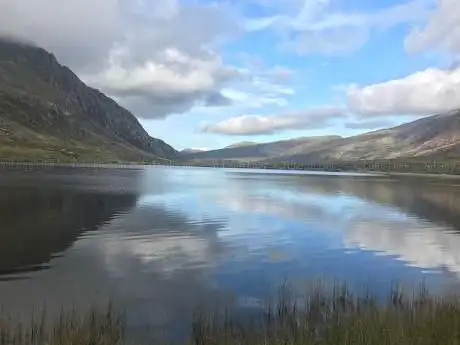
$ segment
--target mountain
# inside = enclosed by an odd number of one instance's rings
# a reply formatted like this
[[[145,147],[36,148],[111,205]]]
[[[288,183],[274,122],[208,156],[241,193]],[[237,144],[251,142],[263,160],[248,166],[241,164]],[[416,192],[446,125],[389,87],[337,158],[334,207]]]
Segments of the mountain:
[[[28,45],[0,39],[0,159],[33,160],[71,160],[122,161],[152,160],[177,157],[177,151],[161,140],[150,137],[135,117],[127,110],[119,106],[116,102],[99,91],[87,86],[68,68],[59,64],[55,56],[40,48]]]
[[[228,146],[224,148],[233,148],[249,146],[255,145],[259,144],[257,142],[245,141],[237,143]]]
[[[343,138],[336,136],[302,138],[241,147],[227,148],[190,155],[186,158],[197,160],[226,159],[231,160],[249,160],[269,163],[284,162],[313,163],[335,161],[348,161],[405,158],[430,158],[445,159],[451,157],[460,157],[460,110],[457,110],[424,118],[392,128],[367,133],[351,137]]]
[[[282,161],[292,161],[302,163],[333,161],[343,161],[407,158],[434,158],[443,159],[460,156],[460,110],[457,110],[424,118],[392,128],[367,133],[351,137],[338,139],[323,143],[320,147],[310,148],[297,147],[294,151],[288,151],[272,157],[267,161],[273,162]]]
[[[193,154],[198,153],[205,152],[207,151],[203,149],[193,148],[189,148],[182,150],[179,152],[183,155]]]
[[[238,160],[264,160],[275,156],[282,155],[288,152],[295,152],[295,148],[302,147],[305,149],[319,147],[328,142],[340,139],[340,136],[325,136],[321,137],[305,137],[268,143],[242,145],[240,144],[235,145],[221,149],[190,154],[186,156],[187,159],[194,160],[210,160],[215,159]]]

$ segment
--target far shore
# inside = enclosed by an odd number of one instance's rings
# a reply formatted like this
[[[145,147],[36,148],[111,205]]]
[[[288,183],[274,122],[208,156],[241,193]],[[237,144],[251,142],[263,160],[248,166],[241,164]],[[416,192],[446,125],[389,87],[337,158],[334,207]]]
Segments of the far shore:
[[[9,161],[0,161],[0,167],[12,167],[16,166],[39,167],[57,167],[92,168],[117,168],[141,166],[154,166],[201,167],[205,168],[210,166],[205,165],[183,164],[170,164],[162,162],[136,162],[132,161],[120,162],[42,162],[31,162],[23,161],[19,162]],[[339,170],[335,171],[316,169],[282,169],[270,168],[266,169],[254,167],[239,167],[238,169],[274,170],[285,171],[285,170],[303,172],[331,173],[360,174],[370,174],[378,176],[401,177],[430,177],[448,179],[456,179],[460,178],[460,174],[456,174],[424,172],[408,172],[369,170]],[[232,168],[230,167],[215,167],[218,168]]]
[[[433,173],[421,173],[401,172],[383,172],[384,175],[389,176],[398,176],[419,177],[432,177],[448,179],[456,179],[460,178],[460,175],[441,173],[437,173],[439,174]]]

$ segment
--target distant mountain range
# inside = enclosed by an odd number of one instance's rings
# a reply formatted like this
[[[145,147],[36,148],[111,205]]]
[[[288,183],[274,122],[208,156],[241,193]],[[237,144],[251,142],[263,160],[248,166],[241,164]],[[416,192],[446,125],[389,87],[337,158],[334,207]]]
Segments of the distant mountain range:
[[[247,141],[242,141],[244,142],[239,142],[228,146],[224,148],[232,148],[243,147],[255,145],[259,144],[256,142]]]
[[[31,160],[66,160],[127,161],[173,159],[177,157],[178,152],[163,141],[149,136],[136,118],[127,110],[118,105],[115,101],[96,90],[87,86],[68,68],[59,64],[55,56],[40,48],[0,39],[0,159]]]
[[[220,159],[224,160],[257,161],[270,163],[277,162],[288,162],[309,163],[329,161],[346,161],[384,159],[407,158],[421,157],[442,159],[460,156],[460,110],[459,110],[424,118],[392,128],[367,133],[351,137],[344,138],[337,136],[309,137],[266,143],[232,147],[186,155],[185,159],[201,161]]]
[[[201,160],[216,159],[239,160],[263,160],[275,157],[287,155],[294,150],[299,147],[310,148],[319,147],[323,144],[341,138],[338,136],[326,136],[322,137],[306,137],[260,144],[247,142],[235,144],[222,149],[191,153],[185,156],[186,159]]]

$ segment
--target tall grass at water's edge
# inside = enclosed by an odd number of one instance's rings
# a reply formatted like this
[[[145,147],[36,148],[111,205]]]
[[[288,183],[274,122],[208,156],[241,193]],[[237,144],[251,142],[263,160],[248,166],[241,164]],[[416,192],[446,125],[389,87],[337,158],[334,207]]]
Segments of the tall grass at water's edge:
[[[460,298],[456,296],[432,296],[423,288],[413,295],[407,295],[396,289],[391,292],[386,302],[378,301],[370,295],[356,295],[349,291],[345,285],[337,285],[330,289],[319,286],[308,293],[301,302],[289,289],[284,287],[275,302],[269,304],[258,313],[243,318],[230,307],[218,310],[198,309],[194,317],[188,343],[196,345],[270,345],[316,344],[321,345],[397,345],[426,344],[441,345],[460,344]],[[112,345],[125,343],[125,326],[122,316],[111,307],[104,311],[92,311],[86,314],[68,313],[63,312],[55,323],[46,325],[43,317],[32,321],[30,325],[7,322],[0,317],[0,345],[30,345],[34,344],[63,345],[73,344]]]
[[[56,318],[50,321],[45,311],[35,314],[27,321],[19,321],[0,314],[0,345],[112,345],[123,344],[125,332],[124,314],[113,308],[110,303],[104,310],[94,308],[84,313],[78,312],[74,310],[68,311],[62,310]]]

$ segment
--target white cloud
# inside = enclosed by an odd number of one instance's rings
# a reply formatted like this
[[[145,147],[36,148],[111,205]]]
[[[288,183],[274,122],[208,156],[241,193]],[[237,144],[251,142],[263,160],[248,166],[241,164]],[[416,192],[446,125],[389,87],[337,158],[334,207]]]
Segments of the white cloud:
[[[247,85],[237,85],[237,88],[226,88],[222,90],[222,95],[233,101],[238,106],[243,109],[258,108],[271,105],[282,107],[288,105],[288,97],[295,93],[294,89],[286,85],[278,84],[270,78],[263,78],[255,76],[257,77],[251,77],[251,81],[245,83]]]
[[[115,0],[103,0],[99,1],[85,0],[78,1],[64,0],[60,1],[44,0],[29,1],[25,0],[10,1],[6,0],[0,0],[0,34],[23,40],[30,41],[54,52],[66,63],[80,67],[93,60],[95,64],[99,64],[114,42],[122,39],[123,36],[119,29],[125,22],[121,13],[121,5]]]
[[[350,110],[356,113],[364,115],[429,115],[438,112],[447,111],[460,108],[460,68],[452,70],[444,70],[431,68],[413,74],[401,79],[398,79],[362,87],[352,86],[348,89],[348,101]]]
[[[272,105],[281,107],[287,105],[288,103],[287,99],[277,94],[264,94],[260,93],[255,89],[250,90],[246,91],[242,91],[234,89],[222,89],[222,95],[233,101],[235,105],[246,109],[251,108],[260,108]]]
[[[412,30],[406,40],[406,48],[412,52],[417,52],[434,48],[440,49],[457,55],[460,54],[460,2],[457,0],[437,0],[437,7],[432,12],[426,25],[422,27],[417,27]]]
[[[166,64],[157,64],[152,61],[147,61],[141,66],[136,66],[131,69],[122,67],[120,62],[117,58],[111,59],[110,67],[98,75],[94,76],[94,83],[99,83],[109,89],[111,93],[122,94],[134,94],[154,92],[164,92],[166,95],[172,92],[183,93],[191,93],[211,89],[215,86],[215,74],[219,72],[222,67],[222,62],[218,59],[206,61],[191,58],[176,49],[165,49],[163,60]],[[175,70],[166,65],[169,63],[173,63],[181,66],[182,71],[179,69]],[[228,69],[228,75],[232,75],[232,70]]]
[[[171,48],[164,51],[159,59],[146,61],[141,65],[126,68],[115,53],[111,56],[110,65],[107,69],[98,74],[84,78],[88,83],[104,90],[112,95],[116,95],[122,102],[129,103],[132,99],[139,104],[144,101],[144,107],[148,113],[139,108],[137,114],[144,117],[160,117],[173,112],[183,112],[198,104],[207,106],[216,105],[222,105],[225,99],[220,93],[219,89],[238,74],[237,70],[224,64],[218,55],[211,55],[205,59],[190,56],[176,49]]]
[[[242,67],[238,68],[239,80],[234,82],[229,86],[221,90],[222,95],[231,100],[234,106],[234,111],[245,112],[250,109],[272,106],[283,107],[288,105],[290,96],[294,95],[295,91],[292,86],[294,71],[286,66],[276,65],[268,65],[258,56],[243,53],[239,55],[242,62]]]
[[[296,11],[292,11],[291,5],[288,13],[278,13],[262,18],[253,18],[246,23],[247,30],[261,30],[273,27],[283,38],[282,46],[301,54],[307,54],[316,53],[328,55],[343,55],[357,50],[365,44],[373,31],[387,29],[403,23],[411,23],[418,22],[427,17],[431,0],[415,0],[405,3],[369,12],[353,12],[334,9],[336,1],[328,0],[315,1],[309,0],[297,1]]]
[[[341,108],[335,107],[324,107],[322,108],[314,108],[301,112],[282,114],[269,116],[255,115],[245,115],[228,119],[217,123],[206,125],[203,129],[204,132],[225,134],[230,135],[246,135],[269,134],[286,130],[307,129],[320,128],[327,125],[331,119],[342,117],[345,111]]]
[[[221,104],[225,103],[219,95],[221,89],[229,79],[237,76],[236,70],[224,63],[218,51],[221,40],[238,32],[240,28],[238,20],[231,9],[222,4],[187,3],[176,0],[102,0],[98,1],[86,0],[79,1],[33,0],[0,0],[0,35],[30,41],[56,54],[59,60],[73,69],[86,81],[119,100],[142,117],[156,118],[186,111],[197,104],[214,105],[213,100]]]

